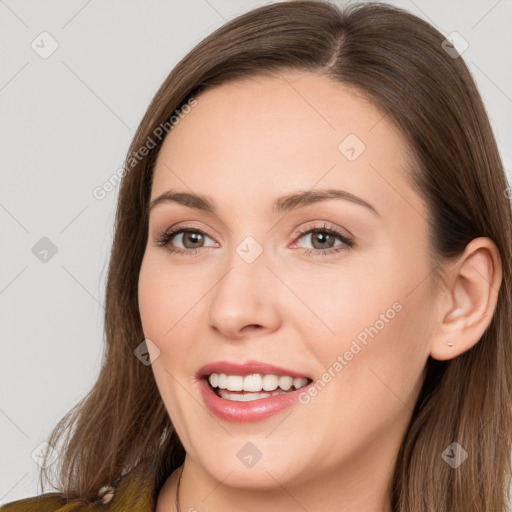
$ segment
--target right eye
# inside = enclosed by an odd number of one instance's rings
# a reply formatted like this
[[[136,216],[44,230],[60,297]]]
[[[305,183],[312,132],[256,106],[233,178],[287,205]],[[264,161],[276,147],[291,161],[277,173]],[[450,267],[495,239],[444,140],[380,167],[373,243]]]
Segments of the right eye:
[[[201,248],[206,246],[199,244],[204,243],[205,237],[209,238],[204,232],[195,227],[189,226],[182,226],[162,232],[156,238],[156,246],[166,247],[170,253],[177,254],[196,254]],[[171,242],[175,239],[180,239],[180,242],[183,246],[183,248],[175,248]],[[194,247],[190,247],[190,245],[197,245]]]

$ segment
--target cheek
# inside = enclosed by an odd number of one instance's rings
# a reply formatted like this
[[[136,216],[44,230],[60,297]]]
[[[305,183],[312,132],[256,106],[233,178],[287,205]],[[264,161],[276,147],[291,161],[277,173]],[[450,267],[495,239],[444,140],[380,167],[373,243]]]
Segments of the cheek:
[[[157,339],[162,339],[171,335],[172,331],[180,328],[181,324],[180,319],[186,322],[186,314],[190,307],[190,303],[200,292],[197,288],[191,287],[183,272],[178,269],[172,269],[162,258],[162,254],[146,254],[142,263],[139,275],[138,290],[139,311],[145,335],[151,339],[151,335]]]
[[[364,268],[359,269],[351,268],[347,270],[338,268],[331,272],[321,272],[316,275],[311,275],[299,279],[295,276],[293,291],[298,297],[303,298],[303,302],[308,305],[308,312],[299,303],[298,308],[301,318],[300,325],[308,325],[315,328],[318,333],[317,339],[321,334],[325,341],[320,346],[329,346],[337,353],[349,347],[351,341],[356,338],[363,344],[372,334],[367,330],[376,323],[379,331],[386,327],[389,322],[399,315],[400,305],[398,300],[400,295],[396,289],[390,289],[391,283],[384,283],[383,277],[378,281]],[[289,276],[291,282],[294,276]]]
[[[194,340],[199,339],[200,317],[204,318],[201,314],[202,305],[200,301],[207,291],[207,284],[202,280],[196,280],[193,275],[186,274],[183,267],[176,266],[172,267],[165,259],[165,255],[158,253],[147,253],[144,258],[139,275],[138,288],[138,297],[140,317],[145,338],[151,340],[158,348],[160,352],[153,368],[157,381],[167,380],[169,385],[174,386],[174,381],[167,372],[175,374],[176,372],[191,376],[195,368],[196,362],[193,357]]]
[[[335,293],[325,294],[319,293],[310,299],[315,306],[315,311],[329,329],[324,328],[322,339],[318,335],[304,338],[311,340],[309,347],[328,372],[330,368],[332,374],[346,376],[335,380],[349,394],[365,389],[374,393],[386,392],[386,385],[407,395],[416,385],[428,357],[428,344],[432,329],[428,295],[426,285],[417,286],[417,276],[392,271],[388,266],[388,273],[382,272],[380,279],[368,272],[346,275],[341,279],[331,279],[330,287],[336,289]]]
[[[162,324],[163,318],[163,310],[167,306],[161,302],[166,301],[165,287],[163,281],[158,279],[158,274],[150,263],[145,259],[143,262],[139,276],[138,289],[138,301],[141,320],[145,336],[150,339],[157,338],[164,327]]]
[[[145,338],[150,340],[159,348],[159,354],[153,361],[151,367],[163,401],[176,429],[181,427],[181,418],[185,415],[180,404],[187,403],[186,396],[177,399],[183,391],[176,378],[176,367],[182,370],[183,362],[188,360],[187,353],[191,350],[187,342],[180,343],[179,339],[186,339],[186,337],[178,335],[185,328],[187,319],[186,313],[190,308],[183,296],[186,287],[180,288],[180,283],[184,280],[177,275],[170,275],[169,270],[161,260],[160,255],[146,254],[142,263],[138,283],[138,298],[140,315]]]

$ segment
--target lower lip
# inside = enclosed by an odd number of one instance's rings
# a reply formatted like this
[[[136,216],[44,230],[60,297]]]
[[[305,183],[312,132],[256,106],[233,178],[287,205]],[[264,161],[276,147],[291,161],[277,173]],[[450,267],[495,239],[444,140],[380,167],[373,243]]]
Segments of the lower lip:
[[[233,422],[253,422],[265,419],[297,403],[298,399],[300,393],[305,391],[311,384],[311,383],[294,391],[257,400],[241,402],[224,399],[217,395],[213,390],[206,379],[202,378],[199,383],[204,402],[209,410],[214,414],[221,419]]]

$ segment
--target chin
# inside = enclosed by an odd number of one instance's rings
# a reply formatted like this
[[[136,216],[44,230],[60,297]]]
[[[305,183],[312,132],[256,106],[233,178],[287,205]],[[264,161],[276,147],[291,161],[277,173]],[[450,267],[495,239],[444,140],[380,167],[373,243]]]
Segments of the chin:
[[[299,477],[301,472],[310,473],[305,462],[303,450],[296,449],[289,445],[283,451],[283,442],[273,442],[269,439],[251,436],[247,436],[243,439],[231,437],[227,434],[224,443],[216,442],[214,437],[207,446],[192,446],[190,452],[187,447],[187,457],[192,458],[192,463],[201,467],[203,471],[209,474],[211,478],[228,486],[262,491],[274,489],[276,485],[283,484]],[[212,450],[212,445],[217,448]],[[300,455],[296,460],[296,454]]]

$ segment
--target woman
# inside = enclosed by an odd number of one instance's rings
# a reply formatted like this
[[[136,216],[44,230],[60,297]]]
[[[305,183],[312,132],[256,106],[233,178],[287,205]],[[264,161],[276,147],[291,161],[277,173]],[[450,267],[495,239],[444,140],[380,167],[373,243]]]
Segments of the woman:
[[[91,392],[60,422],[48,440],[52,447],[70,430],[58,460],[60,491],[7,504],[1,510],[75,511],[100,509],[154,511],[194,510],[486,511],[505,511],[510,474],[512,363],[511,345],[511,214],[506,177],[485,108],[463,60],[432,26],[403,10],[383,4],[353,4],[342,9],[323,1],[294,1],[263,6],[230,21],[197,45],[171,72],[149,106],[129,149],[119,198],[107,286],[105,323],[108,348],[101,373]]]

